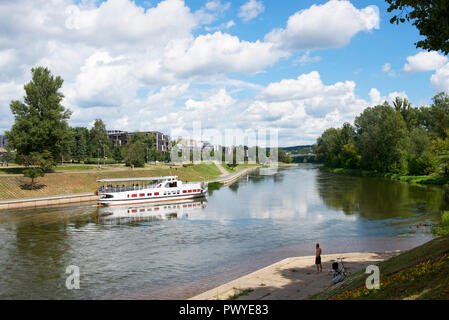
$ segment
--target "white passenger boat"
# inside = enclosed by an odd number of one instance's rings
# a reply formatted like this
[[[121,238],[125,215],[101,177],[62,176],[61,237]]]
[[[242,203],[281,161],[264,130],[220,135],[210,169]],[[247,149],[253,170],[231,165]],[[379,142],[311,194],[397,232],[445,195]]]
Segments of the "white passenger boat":
[[[135,204],[159,202],[165,202],[183,200],[207,196],[207,184],[204,182],[184,183],[179,180],[177,176],[166,176],[164,177],[134,178],[116,179],[108,179],[96,180],[103,185],[98,190],[99,199],[97,204],[108,206],[114,205]]]

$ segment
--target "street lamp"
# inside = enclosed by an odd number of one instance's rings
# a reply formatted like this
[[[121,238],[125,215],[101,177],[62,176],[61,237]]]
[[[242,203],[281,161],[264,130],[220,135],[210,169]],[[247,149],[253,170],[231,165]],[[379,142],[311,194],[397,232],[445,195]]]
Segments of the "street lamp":
[[[100,164],[98,163],[100,163],[99,156],[100,147],[98,147],[97,152],[97,161],[98,159],[97,164],[97,168],[99,169],[100,168]]]

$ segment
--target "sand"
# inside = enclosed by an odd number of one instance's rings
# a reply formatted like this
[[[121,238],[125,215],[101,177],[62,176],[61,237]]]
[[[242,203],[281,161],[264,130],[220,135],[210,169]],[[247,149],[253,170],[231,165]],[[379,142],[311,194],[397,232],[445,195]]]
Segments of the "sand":
[[[401,251],[389,251],[378,253],[362,253],[360,252],[322,255],[323,272],[317,274],[315,264],[315,256],[294,257],[288,258],[227,283],[193,297],[189,300],[225,300],[234,295],[240,293],[246,289],[252,289],[253,291],[239,297],[238,300],[298,300],[307,299],[312,295],[319,293],[331,285],[332,273],[331,263],[338,257],[344,257],[344,263],[349,272],[353,273],[362,269],[365,270],[368,265],[377,263],[393,256],[398,255]]]

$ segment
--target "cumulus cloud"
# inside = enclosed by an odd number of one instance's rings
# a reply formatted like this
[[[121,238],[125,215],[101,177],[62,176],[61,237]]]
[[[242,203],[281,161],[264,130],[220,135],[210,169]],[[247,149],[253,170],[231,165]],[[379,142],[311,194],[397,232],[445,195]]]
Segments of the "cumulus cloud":
[[[437,69],[435,73],[431,76],[431,85],[436,89],[440,91],[444,91],[449,92],[449,63],[448,63],[443,66]]]
[[[379,28],[379,9],[375,6],[369,6],[359,10],[348,1],[342,1],[332,0],[322,5],[313,5],[308,9],[302,10],[289,17],[286,28],[275,29],[265,36],[265,40],[276,44],[283,48],[287,48],[291,50],[298,50],[318,48],[324,48],[341,47],[349,43],[350,39],[358,33],[362,31],[369,31]]]
[[[410,56],[406,58],[408,62],[404,66],[404,71],[409,72],[419,72],[435,70],[441,67],[448,62],[448,58],[446,56],[442,55],[435,51],[431,51],[429,52],[420,52],[414,56]]]
[[[241,6],[238,15],[242,20],[246,22],[251,20],[255,18],[265,10],[264,6],[262,2],[263,1],[251,0]]]
[[[238,72],[253,73],[261,71],[264,67],[273,64],[282,57],[288,56],[287,52],[277,49],[272,44],[258,41],[254,42],[242,41],[238,37],[223,33],[219,31],[212,34],[201,35],[190,42],[179,42],[173,45],[166,53],[164,63],[168,70],[184,75],[221,73],[232,72]]]
[[[23,97],[23,84],[29,81],[31,68],[38,65],[48,66],[55,75],[61,75],[64,80],[64,105],[74,111],[69,124],[85,126],[100,116],[110,129],[136,130],[158,130],[169,133],[173,127],[176,132],[186,132],[193,121],[200,120],[208,128],[225,128],[231,126],[242,128],[279,127],[285,143],[296,143],[300,134],[303,142],[312,142],[327,126],[338,125],[372,103],[355,96],[355,81],[346,81],[324,84],[316,71],[300,75],[294,79],[285,79],[265,86],[242,80],[238,75],[247,73],[249,79],[299,50],[305,50],[297,62],[302,63],[317,61],[319,57],[310,56],[309,49],[345,45],[357,32],[373,30],[378,24],[378,14],[376,6],[357,9],[347,1],[333,1],[298,12],[290,18],[285,29],[275,30],[267,35],[264,41],[248,41],[222,31],[207,33],[208,30],[227,30],[235,25],[234,20],[223,20],[223,13],[231,7],[228,2],[215,0],[206,2],[202,8],[193,13],[183,0],[163,0],[154,5],[146,4],[145,8],[130,0],[84,1],[59,0],[55,1],[19,1],[3,2],[0,7],[0,132],[9,129],[13,120],[9,108],[9,101]],[[248,21],[258,16],[263,10],[262,1],[248,1],[241,9],[243,21]]]

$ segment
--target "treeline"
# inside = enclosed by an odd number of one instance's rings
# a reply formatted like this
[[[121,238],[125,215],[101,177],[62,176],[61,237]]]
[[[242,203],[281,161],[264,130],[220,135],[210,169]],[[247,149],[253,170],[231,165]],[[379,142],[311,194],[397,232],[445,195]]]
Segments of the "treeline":
[[[381,105],[367,108],[354,120],[354,125],[346,123],[340,128],[329,128],[318,138],[315,148],[317,159],[323,162],[326,166],[334,168],[363,169],[386,173],[395,173],[415,175],[425,175],[434,174],[448,175],[449,161],[449,95],[443,92],[433,97],[431,106],[413,107],[407,99],[398,97],[394,101],[392,105],[387,102]]]
[[[127,135],[127,144],[122,146],[120,145],[114,145],[112,141],[108,136],[105,125],[101,119],[96,119],[93,126],[90,130],[84,127],[79,127],[71,128],[71,141],[64,156],[64,158],[77,162],[91,163],[97,163],[100,157],[100,163],[120,163],[124,162],[128,165],[132,164],[137,167],[142,167],[146,162],[155,161],[162,161],[169,160],[169,153],[164,154],[156,149],[155,138],[154,134],[140,132]]]
[[[53,76],[48,68],[38,67],[31,70],[32,80],[24,85],[25,95],[23,101],[17,100],[11,101],[10,107],[15,119],[11,130],[5,133],[8,140],[7,152],[3,155],[1,160],[7,163],[13,161],[30,168],[27,172],[28,176],[38,176],[48,171],[58,163],[64,162],[105,163],[125,162],[127,165],[144,166],[145,162],[157,160],[161,161],[168,160],[169,154],[163,154],[156,149],[154,135],[142,133],[131,134],[127,138],[128,143],[123,146],[114,146],[108,135],[103,121],[99,119],[95,120],[94,126],[89,130],[83,127],[69,127],[68,120],[71,115],[71,111],[65,108],[61,103],[64,97],[60,90],[64,80],[59,76]]]

